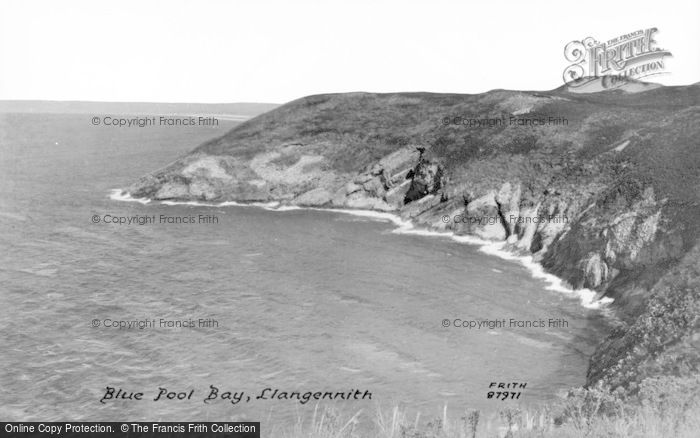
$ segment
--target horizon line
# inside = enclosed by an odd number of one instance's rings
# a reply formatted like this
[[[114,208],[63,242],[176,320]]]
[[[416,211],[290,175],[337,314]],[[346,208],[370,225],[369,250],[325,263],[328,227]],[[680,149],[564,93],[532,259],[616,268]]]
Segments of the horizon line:
[[[411,91],[382,91],[384,92],[366,91],[322,92],[303,95],[285,102],[239,101],[218,102],[176,101],[155,101],[103,100],[79,99],[32,99],[0,98],[0,103],[5,102],[70,103],[91,103],[114,104],[167,104],[180,105],[184,104],[207,105],[257,104],[268,105],[276,105],[280,106],[289,102],[306,97],[329,94],[393,94],[412,93],[435,94],[462,94],[466,95],[483,94],[495,91],[524,91],[541,92],[558,90],[563,87],[568,87],[570,84],[563,83],[557,87],[550,89],[543,90],[494,88],[483,92],[474,93],[456,92]],[[674,87],[694,86],[700,84],[700,81],[684,84],[667,85],[656,82],[639,80],[640,79],[629,78],[632,82],[652,84],[667,88]],[[600,76],[596,77],[587,77],[579,79],[589,78],[598,79],[605,76]]]

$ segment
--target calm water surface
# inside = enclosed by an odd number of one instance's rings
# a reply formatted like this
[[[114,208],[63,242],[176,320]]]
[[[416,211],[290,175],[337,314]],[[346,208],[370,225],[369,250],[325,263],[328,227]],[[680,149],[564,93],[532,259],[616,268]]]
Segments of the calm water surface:
[[[502,408],[504,403],[485,399],[490,381],[528,382],[519,404],[546,401],[568,387],[584,383],[588,355],[602,334],[596,312],[582,308],[576,298],[548,290],[522,266],[480,253],[477,248],[443,239],[392,233],[393,224],[337,213],[310,211],[273,212],[256,208],[175,206],[118,202],[107,198],[111,189],[124,186],[234,125],[212,128],[122,129],[90,126],[89,116],[0,115],[0,208],[2,340],[0,410],[2,419],[18,421],[79,420],[243,420],[283,422],[312,411],[315,403],[255,400],[263,388],[287,391],[371,391],[372,401],[328,402],[341,410],[353,411],[397,404],[429,415],[439,412],[444,404],[460,413],[465,408]],[[568,319],[569,328],[472,330],[442,327],[442,319]],[[216,216],[219,223],[123,225],[91,223],[92,215]],[[103,326],[105,320],[162,320],[215,319],[219,327],[121,329]],[[251,396],[251,401],[234,405],[226,401],[202,402],[211,386]],[[146,401],[100,401],[107,386],[145,393]],[[160,386],[174,392],[195,390],[192,399],[152,401]],[[94,318],[102,324],[92,328]]]

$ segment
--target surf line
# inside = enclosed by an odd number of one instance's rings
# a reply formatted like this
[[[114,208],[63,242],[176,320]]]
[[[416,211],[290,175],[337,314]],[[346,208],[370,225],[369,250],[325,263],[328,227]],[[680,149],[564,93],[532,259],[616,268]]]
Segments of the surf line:
[[[370,210],[360,210],[294,206],[282,205],[277,201],[265,203],[260,202],[244,203],[232,201],[227,201],[215,204],[192,201],[160,201],[161,204],[170,206],[181,205],[209,207],[225,207],[229,206],[261,208],[268,211],[281,212],[301,210],[308,211],[318,211],[351,215],[384,222],[391,222],[396,226],[391,233],[400,234],[447,238],[459,243],[477,246],[481,252],[509,261],[519,263],[529,271],[533,278],[543,280],[547,285],[545,289],[577,297],[583,307],[590,309],[602,309],[612,302],[613,298],[605,297],[597,299],[597,292],[586,288],[578,289],[569,288],[564,280],[552,274],[546,272],[542,266],[534,260],[531,255],[522,256],[517,255],[506,249],[507,241],[494,242],[481,239],[473,236],[457,235],[450,231],[439,231],[417,228],[412,222],[403,219],[394,213],[382,212]],[[110,192],[109,198],[116,201],[129,202],[138,202],[145,205],[153,200],[146,198],[134,198],[129,193],[119,189],[115,189]]]

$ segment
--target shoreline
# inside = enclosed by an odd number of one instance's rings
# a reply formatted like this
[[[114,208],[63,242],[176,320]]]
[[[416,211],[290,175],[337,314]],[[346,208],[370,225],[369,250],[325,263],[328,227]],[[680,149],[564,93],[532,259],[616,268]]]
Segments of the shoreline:
[[[129,202],[136,202],[145,205],[155,202],[168,206],[183,205],[220,208],[229,206],[240,207],[253,207],[275,212],[281,212],[302,210],[338,213],[362,217],[384,222],[390,222],[397,227],[390,231],[395,234],[415,235],[429,237],[448,238],[458,243],[478,246],[479,251],[506,261],[518,263],[527,269],[533,278],[543,280],[546,284],[545,289],[576,297],[584,308],[600,311],[604,314],[610,314],[608,306],[615,300],[608,297],[597,299],[598,293],[589,289],[574,289],[568,286],[567,282],[553,274],[547,273],[539,263],[534,262],[532,256],[524,256],[515,254],[504,248],[508,241],[490,241],[467,235],[457,235],[450,231],[436,231],[418,227],[410,221],[401,218],[393,213],[371,210],[336,208],[306,207],[284,205],[276,201],[266,203],[260,202],[243,203],[234,201],[226,201],[214,204],[196,201],[156,201],[146,198],[134,198],[127,191],[120,189],[112,189],[109,198],[114,201]]]

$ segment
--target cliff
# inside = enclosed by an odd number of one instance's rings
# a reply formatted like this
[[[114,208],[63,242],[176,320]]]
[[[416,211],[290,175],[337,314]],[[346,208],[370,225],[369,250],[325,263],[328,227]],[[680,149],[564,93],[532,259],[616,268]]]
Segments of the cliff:
[[[700,225],[700,84],[680,87],[636,87],[592,93],[573,93],[565,88],[544,92],[498,90],[476,95],[413,93],[376,94],[362,93],[318,95],[296,100],[239,125],[224,136],[205,143],[167,167],[146,176],[126,190],[133,196],[162,200],[245,201],[278,201],[285,204],[393,211],[424,226],[494,240],[505,240],[512,251],[530,254],[550,272],[561,277],[577,288],[589,288],[615,300],[613,305],[622,320],[610,339],[602,343],[591,362],[588,382],[633,389],[643,378],[660,375],[686,375],[698,372],[700,335],[698,274],[700,262],[697,238]]]

